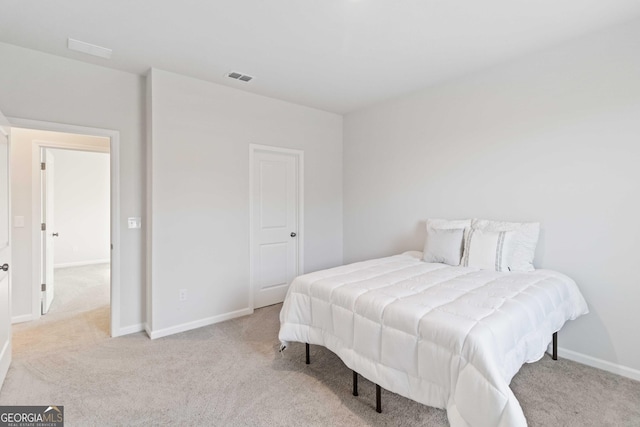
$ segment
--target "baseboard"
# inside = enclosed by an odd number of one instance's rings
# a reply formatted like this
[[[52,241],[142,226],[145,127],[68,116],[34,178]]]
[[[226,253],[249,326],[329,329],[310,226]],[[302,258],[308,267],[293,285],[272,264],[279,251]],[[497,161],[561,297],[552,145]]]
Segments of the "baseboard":
[[[64,263],[62,263],[54,264],[54,269],[61,268],[74,267],[91,265],[100,264],[110,263],[110,259],[108,257],[107,259],[103,259],[83,261]]]
[[[211,317],[166,328],[155,331],[146,330],[151,339],[155,339],[198,328],[210,325],[235,318],[251,314],[254,312],[251,307]]]
[[[0,354],[0,388],[3,383],[9,368],[11,361],[11,344],[9,340],[7,340],[4,345]]]
[[[32,314],[24,314],[26,315],[21,315],[12,317],[11,319],[11,323],[14,324],[26,322],[34,320]]]
[[[120,328],[112,334],[112,337],[117,337],[135,333],[141,332],[145,330],[145,325],[141,323],[140,324],[136,324]]]
[[[590,356],[570,350],[561,348],[558,348],[558,355],[563,358],[577,362],[582,364],[600,369],[638,381],[640,381],[640,370],[617,364]]]

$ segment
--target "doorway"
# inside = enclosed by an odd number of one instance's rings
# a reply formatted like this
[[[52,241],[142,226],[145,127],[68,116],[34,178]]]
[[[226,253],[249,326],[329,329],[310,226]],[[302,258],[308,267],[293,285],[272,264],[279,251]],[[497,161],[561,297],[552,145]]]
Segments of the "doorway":
[[[118,159],[119,133],[115,131],[19,119],[10,119],[14,127],[12,151],[12,182],[27,188],[14,188],[14,202],[12,209],[14,242],[22,242],[25,248],[13,248],[18,257],[14,271],[12,289],[14,306],[12,323],[26,322],[50,315],[62,307],[82,310],[80,301],[69,301],[76,296],[99,282],[102,301],[106,303],[100,329],[109,336],[122,336],[119,326],[120,285],[119,276],[119,163]],[[58,180],[49,180],[44,172],[54,172],[49,175],[54,177],[61,168],[66,174],[66,182],[76,183],[75,196],[67,194],[59,218],[47,218],[46,214],[57,213],[56,202],[58,196],[47,198],[47,180],[55,195],[59,193]],[[88,169],[96,168],[96,161],[88,160],[91,156],[102,165],[103,178],[100,191],[88,184]],[[98,216],[95,212],[96,204],[100,206],[100,216],[105,227],[91,231],[89,216]],[[20,139],[20,132],[27,133],[27,137]],[[69,218],[69,212],[77,212],[76,216]],[[53,206],[47,206],[50,200],[54,200]],[[99,203],[95,200],[100,193]],[[81,194],[83,184],[85,192]]]
[[[41,314],[56,313],[85,313],[93,310],[95,316],[108,319],[110,268],[110,240],[109,235],[110,189],[108,141],[104,138],[105,147],[96,144],[95,150],[80,150],[45,147],[41,149],[41,197],[42,217],[41,221],[42,281]],[[63,140],[67,137],[62,134],[57,137]],[[108,323],[104,326],[108,333]]]
[[[250,149],[250,273],[253,300],[251,306],[257,308],[282,302],[293,279],[303,272],[302,260],[303,256],[303,151],[256,145],[251,144]]]

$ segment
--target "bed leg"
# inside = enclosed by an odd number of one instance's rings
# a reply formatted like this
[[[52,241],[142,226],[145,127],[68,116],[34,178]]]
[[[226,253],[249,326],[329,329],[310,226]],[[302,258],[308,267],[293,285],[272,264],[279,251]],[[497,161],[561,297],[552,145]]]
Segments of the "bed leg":
[[[381,388],[380,386],[376,384],[376,411],[377,413],[381,413],[382,412],[381,401]]]
[[[358,396],[358,375],[356,371],[353,371],[353,390],[352,395],[354,396]]]
[[[307,342],[306,345],[306,363],[307,365],[310,364],[310,346]]]
[[[554,334],[553,332],[552,347],[552,358],[553,360],[557,360],[557,332],[555,332]]]

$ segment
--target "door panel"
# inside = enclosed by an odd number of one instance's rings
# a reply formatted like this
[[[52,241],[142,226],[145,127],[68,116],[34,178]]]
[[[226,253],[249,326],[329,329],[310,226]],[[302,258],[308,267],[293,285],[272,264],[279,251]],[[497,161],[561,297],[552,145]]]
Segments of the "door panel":
[[[283,243],[265,244],[260,245],[260,258],[259,275],[258,273],[260,289],[265,289],[276,286],[282,285],[286,285],[288,279],[290,264],[288,258],[288,242],[281,242]]]
[[[261,160],[260,165],[260,225],[262,229],[277,228],[287,227],[288,223],[287,219],[288,210],[287,201],[288,194],[287,178],[288,172],[287,163]]]
[[[11,271],[8,269],[11,263],[10,254],[9,201],[9,135],[10,129],[5,118],[0,111],[0,266],[6,265],[8,270],[0,269],[0,386],[2,385],[11,361],[11,334],[10,275]]]
[[[54,284],[54,240],[55,234],[54,199],[54,181],[55,161],[54,154],[49,149],[43,149],[43,160],[46,165],[45,170],[42,171],[43,176],[42,180],[43,184],[42,190],[43,198],[42,202],[43,210],[43,218],[42,222],[46,224],[46,228],[43,232],[43,278],[42,283],[46,284],[46,289],[43,293],[42,298],[42,314],[47,314],[54,299],[55,282]]]
[[[298,273],[298,157],[293,154],[257,151],[253,159],[253,191],[252,198],[253,210],[252,239],[254,246],[252,250],[252,265],[255,308],[278,303],[283,301],[290,283]]]

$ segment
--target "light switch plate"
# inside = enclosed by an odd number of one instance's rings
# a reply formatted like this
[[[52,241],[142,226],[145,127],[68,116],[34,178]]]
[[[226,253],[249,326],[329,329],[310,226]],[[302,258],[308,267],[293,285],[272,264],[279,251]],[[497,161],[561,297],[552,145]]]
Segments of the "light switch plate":
[[[131,229],[137,229],[141,228],[141,218],[139,217],[129,217],[128,220],[128,228]]]
[[[25,225],[24,220],[24,216],[14,216],[13,221],[13,227],[16,228],[23,228]]]

